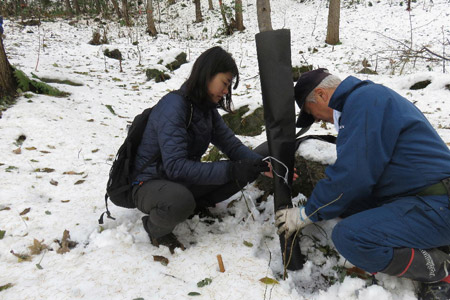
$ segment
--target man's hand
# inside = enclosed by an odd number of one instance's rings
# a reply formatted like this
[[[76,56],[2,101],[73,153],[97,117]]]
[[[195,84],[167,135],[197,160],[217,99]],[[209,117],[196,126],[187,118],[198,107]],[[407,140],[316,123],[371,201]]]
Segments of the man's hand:
[[[285,238],[288,238],[295,232],[312,223],[313,223],[306,214],[304,205],[299,207],[290,208],[278,210],[275,217],[275,224],[278,228],[277,232],[279,235],[285,232]]]

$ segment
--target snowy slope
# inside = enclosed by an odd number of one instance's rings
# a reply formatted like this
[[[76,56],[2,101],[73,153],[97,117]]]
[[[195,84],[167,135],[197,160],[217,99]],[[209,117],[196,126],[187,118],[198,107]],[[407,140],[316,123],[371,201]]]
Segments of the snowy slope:
[[[188,248],[171,255],[167,249],[152,246],[143,228],[139,211],[110,206],[115,221],[108,219],[101,228],[97,221],[104,208],[104,192],[111,161],[126,134],[126,126],[137,113],[156,103],[166,92],[178,88],[188,76],[193,63],[200,53],[214,45],[220,45],[233,54],[240,69],[241,82],[234,94],[235,107],[247,105],[254,109],[262,105],[254,36],[258,32],[255,1],[244,1],[244,24],[247,29],[230,37],[216,36],[221,21],[219,10],[207,11],[207,0],[202,0],[205,22],[194,25],[194,5],[187,0],[165,10],[157,29],[166,32],[153,39],[145,34],[144,17],[139,18],[137,26],[129,29],[112,22],[106,26],[109,44],[100,46],[88,45],[92,32],[101,26],[92,20],[82,19],[72,26],[66,19],[43,23],[40,27],[24,27],[12,20],[5,20],[5,46],[10,62],[29,75],[74,80],[84,86],[52,85],[72,94],[64,99],[34,94],[30,99],[22,95],[16,104],[5,112],[0,120],[0,230],[6,232],[0,243],[0,287],[9,283],[13,286],[0,292],[1,299],[189,299],[188,292],[199,292],[197,299],[377,299],[416,299],[413,282],[378,274],[379,285],[367,285],[363,279],[346,277],[343,283],[329,284],[325,277],[338,277],[335,266],[344,266],[345,260],[336,256],[327,257],[316,246],[331,245],[330,233],[337,219],[304,229],[305,235],[316,237],[316,242],[309,238],[302,239],[301,250],[309,255],[303,271],[290,272],[288,280],[282,280],[283,269],[279,243],[273,223],[273,197],[258,205],[255,200],[263,193],[251,185],[214,209],[224,220],[210,224],[196,217],[181,224],[174,231]],[[273,28],[291,28],[293,65],[309,64],[326,68],[342,78],[352,75],[387,85],[414,102],[426,115],[446,143],[450,145],[450,108],[448,104],[450,75],[442,73],[442,62],[400,62],[395,50],[399,49],[399,42],[411,43],[410,18],[412,25],[413,48],[425,45],[442,54],[442,38],[450,36],[449,21],[450,7],[447,0],[417,0],[410,15],[396,0],[375,2],[361,1],[360,5],[344,3],[341,12],[341,44],[333,47],[325,44],[327,12],[326,1],[275,0],[271,3]],[[168,62],[181,51],[188,53],[188,63],[170,74],[172,79],[159,83],[146,80],[145,68],[161,68],[160,61]],[[310,141],[299,150],[304,155],[320,161],[332,161],[335,154],[319,142]],[[11,253],[28,254],[35,238],[54,250],[31,256],[31,261],[21,262]],[[65,229],[77,246],[64,254],[56,253]],[[120,50],[124,57],[121,73],[118,61],[103,57],[105,48]],[[381,75],[358,75],[365,57]],[[241,137],[248,146],[255,146],[266,140],[264,133],[256,137]],[[426,89],[414,91],[408,89],[413,83],[426,79],[433,81]],[[335,134],[333,127],[323,128],[316,124],[310,133]],[[226,272],[219,273],[216,254],[222,254]],[[280,281],[275,285],[266,285],[258,280],[266,276]],[[167,267],[153,260],[156,254],[170,259]],[[206,278],[212,278],[211,284],[200,288],[197,283]],[[27,137],[21,145],[17,140],[22,135]],[[21,215],[28,207],[30,212]]]

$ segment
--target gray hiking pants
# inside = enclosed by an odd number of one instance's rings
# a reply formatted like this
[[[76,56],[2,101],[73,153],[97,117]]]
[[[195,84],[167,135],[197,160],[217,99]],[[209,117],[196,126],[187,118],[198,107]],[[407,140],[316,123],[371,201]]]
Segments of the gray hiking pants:
[[[223,185],[196,185],[188,187],[182,184],[166,180],[150,180],[140,185],[136,185],[133,189],[133,199],[137,208],[144,213],[149,215],[147,227],[152,237],[158,238],[172,232],[176,225],[182,222],[192,215],[196,207],[210,207],[218,203],[227,199],[247,184],[233,181]]]

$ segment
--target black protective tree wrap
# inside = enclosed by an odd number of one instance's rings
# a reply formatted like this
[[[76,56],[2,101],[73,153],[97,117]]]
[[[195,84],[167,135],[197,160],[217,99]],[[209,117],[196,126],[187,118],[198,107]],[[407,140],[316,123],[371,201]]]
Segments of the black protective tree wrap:
[[[270,155],[285,164],[289,168],[287,185],[282,178],[274,175],[274,203],[275,211],[292,206],[291,191],[292,180],[295,157],[295,114],[294,91],[292,75],[290,40],[290,31],[286,29],[262,32],[256,35],[256,43],[262,93],[266,131]],[[305,257],[301,253],[298,241],[293,242],[293,236],[285,242],[284,233],[280,237],[280,241],[284,265],[290,270],[298,270],[302,268],[305,261]],[[272,160],[273,170],[282,176],[286,173],[285,167]]]

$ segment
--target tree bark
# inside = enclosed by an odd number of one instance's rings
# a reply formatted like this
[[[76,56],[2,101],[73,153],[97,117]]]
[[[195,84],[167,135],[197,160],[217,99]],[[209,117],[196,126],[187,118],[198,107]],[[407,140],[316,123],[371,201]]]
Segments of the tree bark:
[[[128,12],[128,5],[127,0],[122,0],[122,6],[123,18],[124,16],[126,26],[131,26],[131,24]]]
[[[213,4],[212,0],[208,0],[209,8],[209,10],[214,10]]]
[[[235,0],[235,11],[236,25],[236,29],[240,31],[243,31],[245,28],[243,24],[243,13],[242,4],[242,0]]]
[[[119,19],[123,18],[122,17],[121,10],[120,12],[119,6],[117,0],[112,0],[113,7],[115,12]]]
[[[194,0],[195,6],[196,15],[196,19],[195,22],[198,23],[202,22],[203,21],[201,9],[201,5],[200,0]]]
[[[340,12],[340,0],[330,0],[329,9],[328,19],[327,34],[325,42],[332,45],[335,45],[339,43],[339,34]]]
[[[95,5],[97,14],[101,13],[101,5],[100,0],[95,0]]]
[[[72,17],[73,15],[72,6],[71,8],[70,0],[65,0],[66,12],[68,16]]]
[[[168,5],[171,5],[175,4],[175,0],[168,0]]]
[[[225,32],[227,35],[231,35],[233,31],[231,27],[228,24],[226,16],[224,7],[223,6],[222,0],[219,0],[219,4],[222,17],[224,24]]]
[[[80,7],[78,1],[79,0],[73,0],[73,4],[75,11],[76,15],[80,15],[81,13]]]
[[[12,68],[7,58],[3,44],[2,38],[0,36],[0,100],[5,98],[14,96],[16,92],[16,88],[17,84],[14,78]]]
[[[271,11],[270,4],[270,0],[257,0],[257,13],[258,25],[260,32],[263,32],[273,30],[271,20],[271,14],[270,16]]]
[[[157,35],[157,31],[155,26],[153,14],[153,7],[152,0],[147,0],[146,14],[147,16],[147,31],[151,36],[155,36]]]

